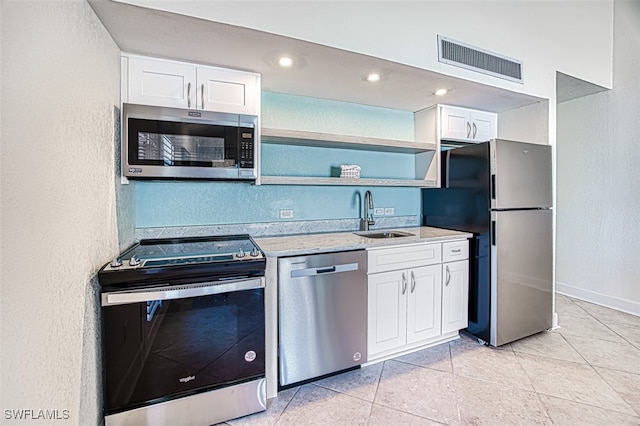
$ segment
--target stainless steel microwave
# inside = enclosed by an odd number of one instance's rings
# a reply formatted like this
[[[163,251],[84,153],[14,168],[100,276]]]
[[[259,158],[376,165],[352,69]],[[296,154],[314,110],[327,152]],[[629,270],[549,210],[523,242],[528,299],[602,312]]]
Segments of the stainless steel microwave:
[[[122,154],[122,173],[129,178],[167,179],[210,179],[233,180],[253,180],[257,179],[258,151],[258,116],[132,104],[124,103],[122,110],[123,121]]]

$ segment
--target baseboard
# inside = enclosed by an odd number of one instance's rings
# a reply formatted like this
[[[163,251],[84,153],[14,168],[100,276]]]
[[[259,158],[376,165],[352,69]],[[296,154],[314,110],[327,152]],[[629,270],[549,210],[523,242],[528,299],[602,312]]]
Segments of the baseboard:
[[[557,293],[589,302],[631,314],[640,316],[640,303],[588,290],[562,283],[556,282],[555,288]]]

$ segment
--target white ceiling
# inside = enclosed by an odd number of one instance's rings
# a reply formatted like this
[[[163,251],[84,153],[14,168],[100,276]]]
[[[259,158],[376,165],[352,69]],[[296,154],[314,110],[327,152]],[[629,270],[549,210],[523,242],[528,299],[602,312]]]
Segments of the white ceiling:
[[[442,103],[496,112],[500,112],[539,102],[540,98],[521,94],[377,58],[265,32],[104,0],[89,0],[92,7],[123,52],[141,54],[258,72],[262,74],[262,90],[343,101],[410,111],[417,111],[438,103]],[[274,63],[281,53],[288,53],[305,62],[304,66],[284,71]],[[362,75],[373,70],[383,73],[383,80],[374,84],[363,81]],[[451,90],[445,97],[437,97],[432,93],[442,86]]]

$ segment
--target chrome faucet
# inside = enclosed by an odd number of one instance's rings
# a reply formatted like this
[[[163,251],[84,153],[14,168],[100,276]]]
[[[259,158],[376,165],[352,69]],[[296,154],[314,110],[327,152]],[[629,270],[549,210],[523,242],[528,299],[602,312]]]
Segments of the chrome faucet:
[[[360,230],[365,231],[369,230],[369,226],[376,224],[373,218],[373,214],[370,215],[370,211],[373,211],[374,207],[372,194],[370,191],[366,191],[363,204],[363,216],[360,220]]]

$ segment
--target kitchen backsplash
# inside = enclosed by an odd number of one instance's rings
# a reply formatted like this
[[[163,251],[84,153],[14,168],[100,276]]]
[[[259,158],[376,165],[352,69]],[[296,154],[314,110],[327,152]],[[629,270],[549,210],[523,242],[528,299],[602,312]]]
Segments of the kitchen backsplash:
[[[135,229],[135,240],[154,238],[171,238],[214,235],[249,234],[254,237],[277,236],[312,233],[339,232],[347,232],[357,230],[359,225],[359,219],[339,219],[333,220],[297,221],[226,224],[191,226],[151,227]],[[370,229],[413,227],[419,226],[419,216],[400,216],[376,218],[376,225]]]
[[[362,198],[367,189],[372,191],[375,207],[394,208],[394,216],[420,215],[420,191],[416,188],[377,187],[373,188],[352,187],[256,186],[244,183],[195,181],[191,182],[149,182],[145,181],[136,183],[137,206],[136,211],[136,228],[151,227],[183,226],[264,222],[339,219],[357,218],[361,216]],[[280,210],[293,210],[293,219],[279,219]]]

